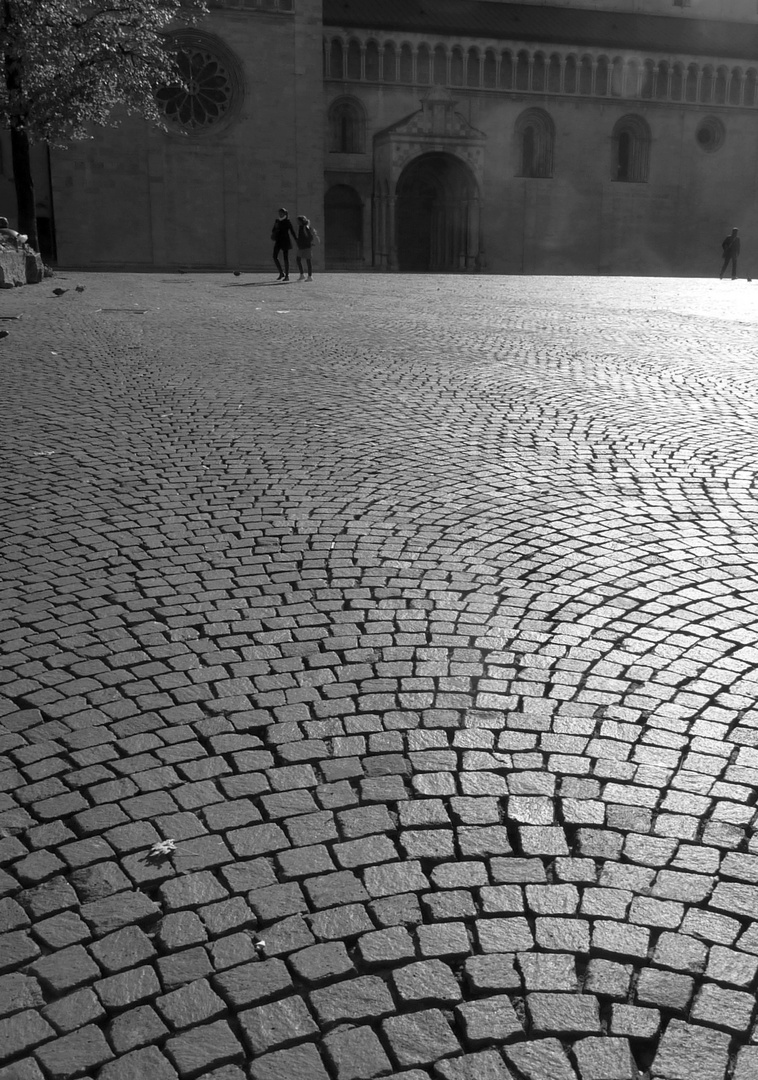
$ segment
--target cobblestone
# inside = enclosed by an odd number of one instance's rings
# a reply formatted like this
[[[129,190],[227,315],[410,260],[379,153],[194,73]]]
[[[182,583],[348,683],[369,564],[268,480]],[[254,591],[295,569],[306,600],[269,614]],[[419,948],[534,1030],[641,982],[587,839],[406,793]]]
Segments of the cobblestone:
[[[19,312],[1,374],[7,416],[0,515],[4,562],[0,575],[0,1080],[359,1080],[396,1073],[408,1080],[676,1080],[747,1080],[755,1072],[753,1003],[758,973],[758,848],[751,832],[758,778],[755,564],[752,431],[757,403],[754,296],[746,283],[726,294],[716,281],[323,275],[306,295],[263,288],[264,279],[100,274],[53,302],[45,290],[20,290],[7,301]]]

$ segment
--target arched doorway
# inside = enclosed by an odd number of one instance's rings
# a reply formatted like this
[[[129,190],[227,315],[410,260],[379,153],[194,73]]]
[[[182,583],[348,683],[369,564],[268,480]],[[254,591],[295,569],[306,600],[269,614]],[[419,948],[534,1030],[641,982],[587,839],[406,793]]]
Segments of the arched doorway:
[[[325,240],[325,256],[328,267],[355,266],[363,263],[363,206],[360,196],[354,188],[344,184],[334,184],[326,193],[324,206]]]
[[[403,171],[397,185],[396,217],[397,253],[399,270],[409,272],[435,272],[474,269],[479,251],[479,205],[477,184],[467,166],[452,154],[431,151],[412,161]]]

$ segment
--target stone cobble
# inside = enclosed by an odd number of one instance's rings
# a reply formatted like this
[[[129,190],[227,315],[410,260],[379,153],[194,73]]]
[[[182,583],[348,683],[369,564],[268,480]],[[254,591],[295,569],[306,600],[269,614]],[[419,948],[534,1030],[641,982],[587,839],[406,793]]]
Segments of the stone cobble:
[[[62,274],[63,297],[42,286],[3,297],[12,330],[0,347],[4,411],[0,447],[0,1080],[723,1080],[751,1080],[758,1072],[755,995],[758,988],[758,677],[755,496],[756,296],[751,285],[690,280],[323,276],[307,292],[249,276]]]

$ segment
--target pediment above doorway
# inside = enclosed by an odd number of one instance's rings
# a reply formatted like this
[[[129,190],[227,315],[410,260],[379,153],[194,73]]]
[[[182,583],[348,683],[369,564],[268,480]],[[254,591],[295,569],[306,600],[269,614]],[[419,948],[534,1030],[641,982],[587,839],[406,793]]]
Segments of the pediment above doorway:
[[[486,136],[472,125],[455,107],[458,103],[444,87],[433,87],[421,100],[421,109],[378,133],[374,140],[375,163],[385,179],[396,181],[401,171],[410,160],[424,153],[441,152],[452,154],[466,163],[480,181],[482,177]]]

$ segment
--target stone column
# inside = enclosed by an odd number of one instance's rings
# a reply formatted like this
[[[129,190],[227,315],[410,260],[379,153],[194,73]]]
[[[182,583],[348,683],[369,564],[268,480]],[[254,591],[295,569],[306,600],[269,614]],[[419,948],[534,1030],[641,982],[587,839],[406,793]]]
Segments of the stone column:
[[[395,223],[396,211],[396,196],[387,196],[387,270],[395,270],[397,267],[397,243]]]

